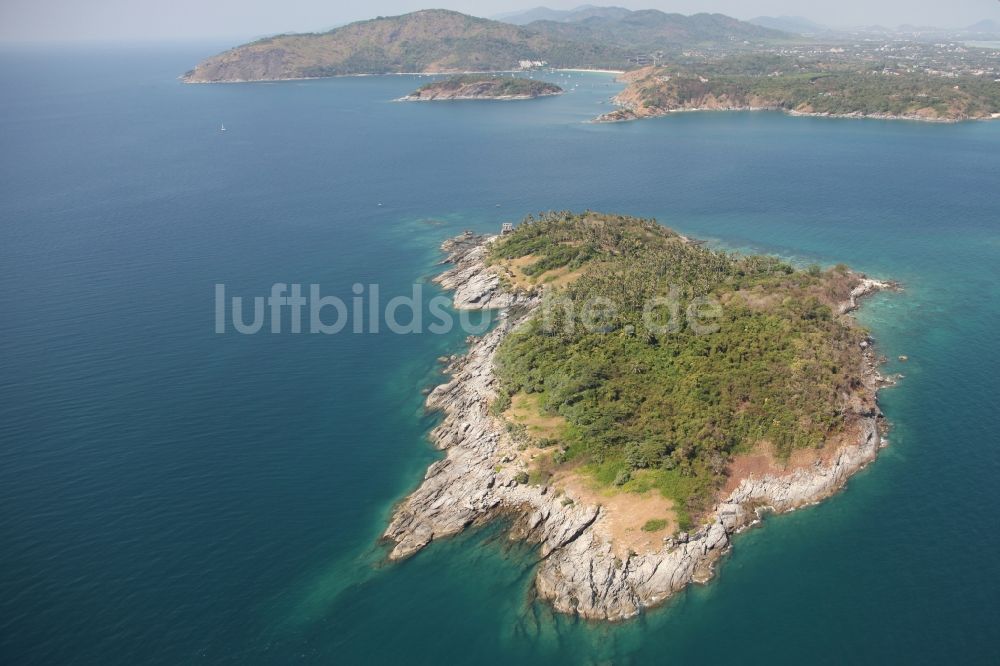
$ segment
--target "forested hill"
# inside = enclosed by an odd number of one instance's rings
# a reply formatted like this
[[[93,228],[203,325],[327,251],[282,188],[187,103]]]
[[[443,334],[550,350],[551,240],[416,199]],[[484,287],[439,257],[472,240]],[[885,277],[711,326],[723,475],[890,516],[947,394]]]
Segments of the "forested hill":
[[[412,72],[498,71],[516,69],[520,60],[544,60],[554,65],[570,65],[583,63],[622,64],[626,55],[619,50],[594,43],[579,43],[550,36],[538,31],[446,10],[424,10],[396,17],[382,17],[350,24],[324,33],[280,35],[237,47],[204,61],[184,76],[187,82],[267,80],[358,74]]]
[[[676,13],[666,13],[656,10],[629,11],[622,16],[598,16],[576,21],[535,21],[525,26],[552,36],[579,42],[593,42],[620,48],[636,55],[660,51],[668,53],[684,48],[702,45],[724,45],[730,47],[748,42],[765,42],[790,38],[789,34],[738,20],[722,14],[700,13],[688,16]]]
[[[584,67],[627,68],[634,54],[652,49],[668,50],[701,43],[732,43],[738,40],[779,38],[784,34],[718,15],[701,14],[690,17],[653,11],[629,13],[625,18],[597,17],[579,23],[535,22],[525,27],[471,16],[452,11],[432,9],[393,17],[381,17],[355,23],[322,33],[278,35],[239,46],[203,61],[182,77],[188,82],[243,81],[291,79],[356,74],[376,74],[406,72],[504,71],[518,68],[520,61],[543,61],[553,67]]]

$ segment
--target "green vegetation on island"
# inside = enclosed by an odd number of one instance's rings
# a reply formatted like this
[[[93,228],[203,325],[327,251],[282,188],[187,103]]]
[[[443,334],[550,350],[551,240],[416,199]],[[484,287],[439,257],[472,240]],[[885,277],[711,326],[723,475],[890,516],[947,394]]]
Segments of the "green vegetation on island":
[[[411,101],[471,99],[527,99],[543,96],[557,95],[564,91],[559,86],[545,81],[507,75],[470,74],[450,77],[442,80],[432,82],[422,86],[403,99]]]
[[[673,501],[682,528],[707,507],[726,479],[733,456],[766,448],[779,460],[786,460],[798,449],[815,449],[848,432],[853,415],[871,413],[875,399],[863,381],[870,368],[863,353],[867,334],[851,317],[838,314],[861,278],[841,266],[825,271],[815,266],[801,270],[772,257],[731,254],[702,247],[650,220],[593,213],[577,214],[558,212],[530,218],[492,245],[490,256],[511,289],[532,289],[531,284],[548,284],[540,310],[521,328],[505,338],[496,355],[496,372],[502,388],[492,413],[507,415],[512,435],[547,452],[549,468],[571,466],[607,487],[642,493],[655,488]],[[534,410],[533,420],[520,418]]]

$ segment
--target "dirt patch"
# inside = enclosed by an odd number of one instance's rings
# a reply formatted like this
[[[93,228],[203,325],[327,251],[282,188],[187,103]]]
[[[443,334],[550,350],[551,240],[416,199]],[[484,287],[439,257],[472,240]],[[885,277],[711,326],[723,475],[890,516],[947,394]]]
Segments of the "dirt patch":
[[[537,394],[519,393],[511,397],[511,405],[503,415],[506,420],[525,426],[529,435],[535,439],[560,439],[567,424],[565,417],[557,415],[548,415],[543,413],[540,404],[541,396]]]
[[[548,270],[536,276],[529,275],[524,271],[539,260],[538,256],[531,254],[511,260],[501,260],[495,264],[495,269],[517,289],[528,291],[542,285],[551,288],[559,288],[569,285],[584,273],[583,269],[574,270],[564,267]]]
[[[765,440],[759,443],[751,452],[734,456],[728,468],[728,477],[724,486],[720,492],[720,499],[727,497],[737,488],[744,479],[768,476],[780,477],[791,474],[797,470],[811,467],[817,465],[828,466],[844,446],[856,446],[862,437],[862,424],[858,422],[848,424],[841,432],[828,439],[821,448],[797,449],[785,460],[778,458],[771,443]]]
[[[538,261],[539,257],[533,254],[529,254],[518,258],[501,260],[494,265],[494,268],[501,276],[506,278],[514,288],[522,290],[529,291],[534,288],[536,284],[534,279],[525,273],[524,269]]]
[[[585,272],[581,269],[573,271],[566,267],[555,269],[547,271],[538,276],[537,283],[542,284],[550,288],[562,288],[576,281]]]
[[[678,524],[672,501],[664,497],[656,489],[640,494],[615,489],[598,487],[596,482],[573,468],[556,471],[550,480],[550,485],[578,503],[601,505],[603,517],[594,527],[612,542],[617,557],[627,558],[630,551],[640,554],[662,550],[664,538],[676,533]],[[644,531],[643,526],[652,521],[663,522],[663,527],[652,532]]]
[[[626,492],[616,488],[603,487],[571,463],[557,464],[554,459],[560,448],[558,444],[542,448],[530,445],[520,452],[521,460],[528,466],[530,482],[547,485],[577,503],[601,506],[604,516],[597,527],[612,543],[617,556],[627,558],[629,552],[642,553],[653,552],[662,548],[663,539],[677,532],[678,524],[672,502],[655,489],[642,493]],[[543,414],[540,404],[541,395],[519,393],[512,396],[511,405],[502,415],[509,421],[525,426],[534,441],[553,440],[558,443],[567,424],[564,417]],[[656,527],[655,531],[642,530],[648,523]]]
[[[740,301],[749,308],[759,311],[773,311],[781,302],[785,298],[784,294],[771,293],[771,294],[764,293],[760,288],[754,290],[735,292],[726,292],[721,298],[723,305],[728,305],[733,301]]]

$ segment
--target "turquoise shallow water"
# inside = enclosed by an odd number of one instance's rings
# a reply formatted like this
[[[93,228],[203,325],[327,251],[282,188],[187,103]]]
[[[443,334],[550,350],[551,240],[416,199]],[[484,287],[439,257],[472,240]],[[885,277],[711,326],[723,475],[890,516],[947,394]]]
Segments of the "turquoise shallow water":
[[[571,95],[525,103],[391,104],[419,82],[410,76],[250,85],[182,86],[173,78],[214,47],[3,52],[0,64],[0,444],[0,661],[7,663],[679,663],[738,659],[746,663],[997,662],[1000,539],[992,501],[1000,467],[996,333],[1000,322],[1000,124],[935,125],[784,117],[776,114],[694,114],[625,125],[585,125],[615,88],[606,75],[573,75]],[[549,208],[598,209],[646,215],[723,247],[778,253],[801,262],[842,263],[905,283],[905,293],[875,297],[860,313],[886,355],[905,380],[881,398],[893,428],[890,447],[837,498],[742,535],[712,581],[631,622],[607,627],[556,617],[529,597],[534,553],[491,528],[433,545],[411,561],[386,567],[376,541],[390,510],[436,457],[423,438],[435,418],[422,413],[420,389],[438,380],[436,356],[461,350],[462,335],[214,335],[213,285],[223,281],[234,295],[264,295],[274,282],[316,283],[346,298],[353,282],[377,282],[388,297],[435,273],[439,241],[463,229],[494,230],[501,221]]]

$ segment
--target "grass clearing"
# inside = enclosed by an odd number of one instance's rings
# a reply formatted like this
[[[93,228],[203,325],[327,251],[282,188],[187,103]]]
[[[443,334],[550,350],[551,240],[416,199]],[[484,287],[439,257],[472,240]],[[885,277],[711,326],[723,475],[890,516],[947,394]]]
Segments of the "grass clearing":
[[[565,417],[557,415],[548,415],[544,413],[541,404],[542,394],[529,394],[521,392],[511,397],[511,406],[502,414],[508,421],[525,426],[529,436],[538,441],[551,440],[561,441],[564,437],[567,424]]]

